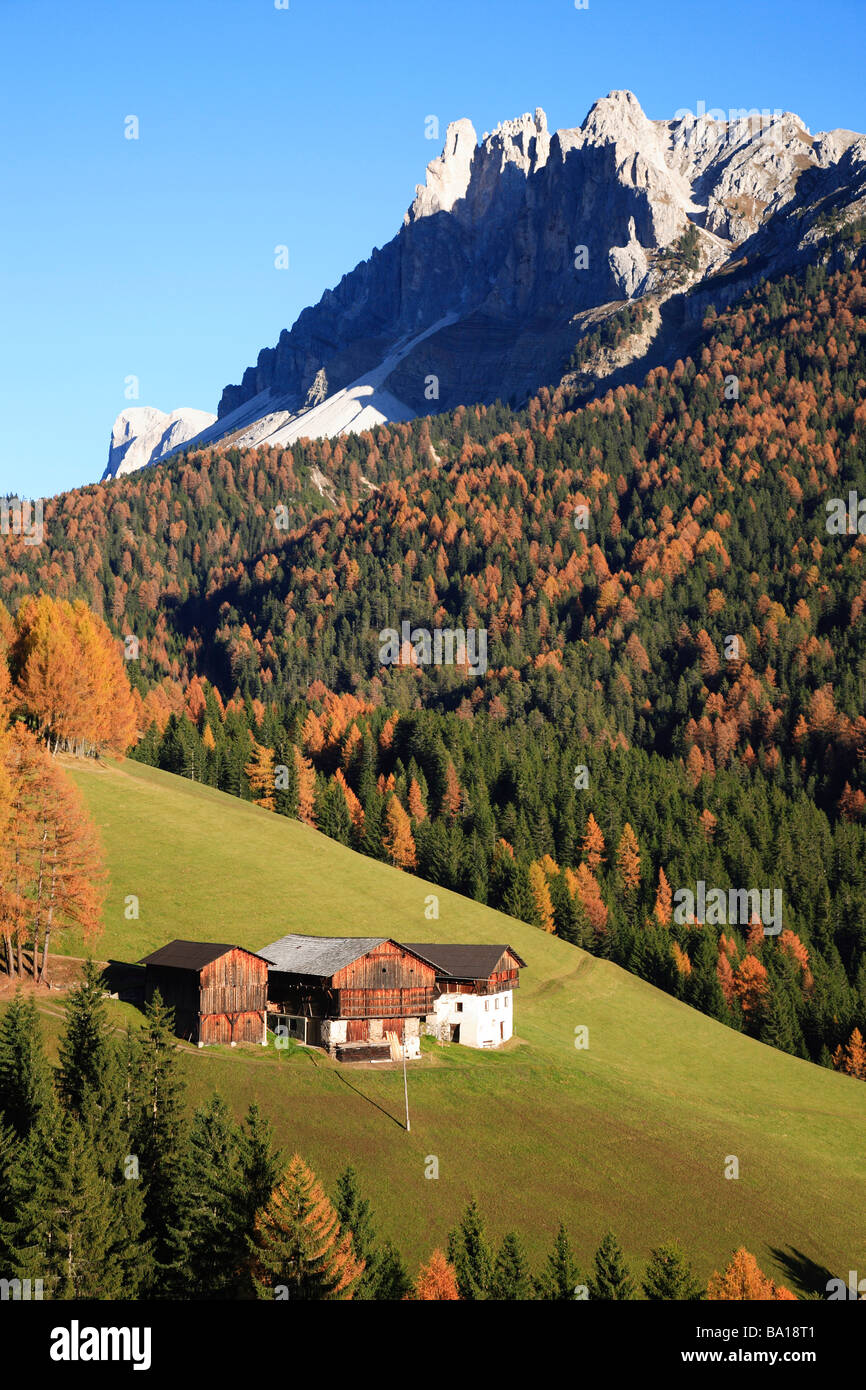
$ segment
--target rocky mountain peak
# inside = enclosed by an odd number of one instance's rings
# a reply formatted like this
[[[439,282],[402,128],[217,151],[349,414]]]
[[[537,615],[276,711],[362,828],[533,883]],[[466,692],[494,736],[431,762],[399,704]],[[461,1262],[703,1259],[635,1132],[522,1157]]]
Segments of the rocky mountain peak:
[[[600,143],[623,140],[636,144],[653,139],[653,124],[646,116],[636,96],[629,90],[615,90],[595,102],[590,109],[580,129],[587,143]]]
[[[215,422],[217,417],[211,413],[184,406],[168,414],[154,407],[131,407],[118,414],[113,426],[109,450],[109,457],[103,478],[126,474],[158,461],[196,436]]]
[[[742,293],[748,279],[799,265],[826,233],[828,211],[853,218],[866,202],[866,138],[842,129],[813,136],[793,112],[747,110],[678,111],[672,119],[650,119],[631,90],[614,90],[593,103],[581,125],[551,132],[542,108],[502,122],[479,139],[470,119],[452,121],[396,236],[303,313],[221,396],[218,419],[195,437],[199,445],[230,437],[242,443],[288,443],[306,433],[337,433],[476,401],[521,400],[541,385],[556,382],[581,333],[631,298],[652,300],[654,334],[666,300],[689,298],[682,316],[732,292]],[[117,424],[108,472],[127,471],[184,445],[187,425],[156,413],[153,419],[129,414]],[[715,274],[738,267],[734,278]]]
[[[467,118],[448,124],[442,155],[428,164],[426,184],[416,186],[416,196],[404,219],[405,226],[439,212],[452,212],[459,220],[473,221],[486,215],[495,197],[512,176],[517,175],[523,181],[544,166],[549,155],[551,139],[545,112],[538,107],[534,112],[504,121],[478,142],[474,127]]]
[[[477,136],[472,122],[466,117],[448,124],[442,154],[427,165],[425,185],[416,185],[416,196],[404,219],[405,224],[439,212],[450,212],[457,200],[465,196],[469,182],[472,163],[477,145]]]

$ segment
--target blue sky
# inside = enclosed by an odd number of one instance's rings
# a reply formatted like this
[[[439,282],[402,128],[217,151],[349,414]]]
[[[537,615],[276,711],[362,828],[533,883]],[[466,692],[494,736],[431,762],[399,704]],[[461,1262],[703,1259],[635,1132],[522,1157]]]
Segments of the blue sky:
[[[670,117],[679,108],[777,107],[796,111],[812,131],[840,126],[866,131],[866,87],[862,75],[866,12],[862,0],[779,0],[706,6],[686,0],[591,0],[585,11],[566,0],[292,0],[281,10],[270,0],[2,0],[0,7],[0,412],[0,490],[41,497],[100,478],[115,414],[132,404],[216,410],[221,391],[325,289],[396,233],[427,163],[442,146],[425,138],[425,117],[471,118],[479,135],[503,120],[542,105],[552,128],[579,125],[593,100],[615,88],[633,89],[650,118]],[[289,246],[289,270],[274,269],[274,247]],[[123,138],[128,115],[139,117],[139,140]],[[125,381],[139,378],[139,400],[125,399]]]

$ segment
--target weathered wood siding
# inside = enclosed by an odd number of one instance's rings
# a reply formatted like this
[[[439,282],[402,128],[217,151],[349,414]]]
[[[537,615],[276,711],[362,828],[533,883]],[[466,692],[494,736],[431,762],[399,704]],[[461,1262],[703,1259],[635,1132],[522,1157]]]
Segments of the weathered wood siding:
[[[365,1019],[421,1017],[432,1009],[435,996],[435,967],[417,958],[394,943],[384,942],[366,955],[335,973],[329,981],[287,972],[271,970],[268,983],[268,997],[284,1012],[315,1018]],[[360,1031],[357,1038],[367,1037],[366,1031]]]
[[[234,1014],[214,1013],[202,1016],[200,1020],[200,1037],[196,1040],[207,1044],[239,1042],[261,1043],[266,1039],[264,1010],[255,1010]]]
[[[265,1009],[267,1000],[267,981],[268,967],[265,961],[246,952],[234,949],[203,967],[200,973],[200,994],[199,1013],[206,1014],[240,1013]]]
[[[505,971],[493,973],[487,980],[473,981],[440,981],[439,993],[462,993],[486,995],[519,988],[519,970]]]
[[[165,1004],[175,1010],[175,1035],[192,1042],[262,1042],[265,1038],[265,1014],[267,1002],[268,969],[266,961],[238,949],[233,949],[203,967],[200,971],[157,965],[146,965],[145,998],[150,1002],[157,987]]]
[[[417,1017],[427,1013],[433,1006],[435,995],[435,968],[394,943],[384,942],[366,955],[336,973],[330,982],[336,993],[336,1017],[352,1019]]]
[[[435,967],[417,958],[396,943],[386,941],[362,957],[335,973],[331,982],[333,988],[341,991],[406,990],[417,988],[432,988],[435,983]]]
[[[435,987],[429,988],[361,990],[341,990],[337,992],[336,1017],[345,1018],[419,1017],[432,1009],[435,996]]]

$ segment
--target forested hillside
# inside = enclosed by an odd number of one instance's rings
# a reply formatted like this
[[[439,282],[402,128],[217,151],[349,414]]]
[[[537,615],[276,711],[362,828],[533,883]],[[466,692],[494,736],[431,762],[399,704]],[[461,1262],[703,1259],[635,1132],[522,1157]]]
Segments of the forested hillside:
[[[312,822],[337,839],[588,947],[720,1019],[793,1053],[866,1076],[860,1033],[866,1031],[865,543],[849,493],[866,492],[866,284],[858,238],[830,264],[757,289],[722,315],[708,314],[696,357],[580,407],[563,392],[543,393],[523,412],[481,407],[282,451],[215,449],[45,503],[45,543],[0,539],[0,596],[11,610],[35,590],[88,601],[126,641],[142,737],[135,756]],[[762,924],[677,921],[675,894],[702,881],[713,887],[782,890],[782,931],[766,936]],[[486,631],[486,671],[450,665],[382,664],[380,633],[408,621],[413,629]]]

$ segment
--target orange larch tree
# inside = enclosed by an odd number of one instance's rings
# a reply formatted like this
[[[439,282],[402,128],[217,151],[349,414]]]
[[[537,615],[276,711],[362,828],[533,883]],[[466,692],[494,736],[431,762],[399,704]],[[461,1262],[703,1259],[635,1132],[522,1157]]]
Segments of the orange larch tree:
[[[447,1260],[443,1252],[437,1248],[433,1253],[429,1262],[421,1268],[416,1279],[412,1296],[417,1300],[432,1301],[459,1300],[459,1295],[455,1270]]]
[[[396,794],[392,793],[387,805],[385,819],[385,831],[381,842],[391,863],[402,869],[413,869],[417,867],[416,849],[409,818]]]
[[[314,806],[315,792],[315,772],[310,761],[303,756],[299,748],[293,745],[292,750],[298,777],[299,800],[298,809],[298,816],[302,822],[311,826],[315,826]]]
[[[452,824],[455,820],[459,812],[462,798],[460,785],[453,763],[449,758],[446,773],[446,785],[443,793],[441,807],[442,813]]]
[[[88,818],[83,800],[77,789],[59,768],[50,764],[46,767],[46,783],[50,790],[43,857],[39,867],[41,893],[39,910],[33,925],[33,970],[40,983],[44,982],[51,934],[66,929],[81,931],[88,946],[101,930],[101,912],[105,894],[107,878],[102,851],[95,828]],[[42,958],[39,964],[40,932],[42,936]]]
[[[738,1300],[755,1301],[783,1301],[792,1300],[796,1298],[787,1288],[778,1285],[761,1271],[754,1256],[741,1246],[735,1253],[729,1264],[723,1272],[714,1272],[708,1283],[706,1299],[716,1301],[734,1301]]]
[[[275,808],[275,762],[273,750],[260,744],[253,739],[253,746],[250,760],[243,769],[249,782],[254,803],[272,812]]]
[[[732,1007],[733,1001],[736,996],[736,992],[733,971],[727,952],[722,949],[719,954],[717,966],[717,974],[724,998],[728,1008]]]
[[[539,922],[544,930],[550,933],[554,932],[554,916],[550,890],[544,868],[541,863],[533,862],[529,869],[529,880]]]
[[[364,832],[365,814],[360,802],[354,791],[347,783],[341,768],[337,768],[334,779],[340,787],[343,793],[354,829],[360,834]]]
[[[855,1027],[846,1046],[839,1045],[833,1055],[833,1063],[835,1068],[847,1074],[862,1080],[866,1080],[866,1045],[859,1029]]]
[[[19,723],[13,731],[0,734],[0,892],[0,921],[10,975],[24,972],[23,949],[26,942],[32,945],[32,973],[44,982],[50,934],[70,927],[82,930],[87,942],[99,931],[105,877],[100,847],[79,793],[33,733]]]
[[[15,697],[54,753],[61,747],[78,756],[107,753],[121,757],[137,739],[136,709],[121,648],[103,621],[80,600],[71,603],[43,596],[25,599],[16,616],[16,637],[11,652],[11,666],[16,678]]]
[[[626,822],[617,847],[616,856],[617,869],[620,886],[626,894],[633,894],[640,885],[640,857],[638,841],[630,824]]]
[[[598,882],[586,864],[581,864],[576,871],[575,880],[576,894],[583,906],[588,920],[596,935],[602,935],[607,931],[608,910],[602,899]],[[571,889],[571,882],[567,874],[567,881]]]
[[[739,997],[744,1013],[751,1015],[759,1014],[765,1006],[769,997],[768,973],[766,968],[753,954],[746,954],[733,978],[734,993]]]
[[[654,915],[659,925],[665,927],[669,926],[672,919],[672,891],[666,875],[664,869],[660,866],[658,885],[654,910]]]
[[[273,1298],[277,1289],[285,1289],[289,1299],[351,1300],[366,1263],[355,1255],[351,1231],[342,1232],[337,1213],[315,1174],[298,1154],[294,1154],[284,1176],[256,1218],[252,1244],[251,1274],[259,1298]]]
[[[417,821],[424,821],[427,817],[427,813],[420,786],[416,778],[412,777],[410,784],[407,799],[409,812],[413,819]]]
[[[582,844],[582,851],[585,863],[592,874],[596,872],[603,860],[604,856],[605,842],[600,828],[591,812],[588,817],[586,829]]]

